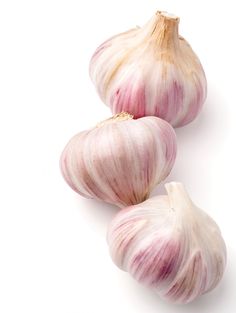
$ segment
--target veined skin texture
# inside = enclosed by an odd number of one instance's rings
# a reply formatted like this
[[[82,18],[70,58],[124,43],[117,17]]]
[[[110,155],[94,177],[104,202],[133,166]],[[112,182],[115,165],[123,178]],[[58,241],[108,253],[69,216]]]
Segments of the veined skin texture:
[[[121,113],[99,124],[90,130],[84,131],[76,135],[69,141],[62,154],[60,162],[61,170],[64,177],[70,187],[84,197],[97,199],[114,204],[120,207],[139,203],[145,200],[148,196],[151,190],[159,183],[167,177],[173,166],[176,156],[176,136],[172,127],[166,122],[156,117],[145,117],[134,121],[131,116],[125,113]]]
[[[205,100],[206,96],[207,85],[204,71],[198,58],[184,38],[178,35],[178,29],[179,19],[164,12],[157,12],[148,23],[141,28],[132,29],[124,33],[119,34],[109,39],[98,47],[91,59],[90,64],[90,76],[103,102],[109,106],[114,114],[123,111],[128,112],[136,118],[147,116],[157,116],[167,121],[174,127],[184,126],[194,120],[200,111]]]
[[[162,297],[172,302],[181,303],[187,303],[192,301],[199,296],[215,288],[221,279],[226,265],[226,247],[217,224],[205,213],[194,205],[189,197],[182,184],[173,182],[166,185],[168,195],[159,196],[151,198],[142,203],[124,209],[119,212],[110,225],[107,237],[111,256],[115,264],[123,270],[128,272],[138,281],[153,289]]]

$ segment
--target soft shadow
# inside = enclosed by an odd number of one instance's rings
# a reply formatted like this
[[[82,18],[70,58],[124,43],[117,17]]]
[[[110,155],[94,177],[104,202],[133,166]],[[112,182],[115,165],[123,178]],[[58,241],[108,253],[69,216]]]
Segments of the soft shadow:
[[[208,189],[207,180],[203,178],[209,174],[205,171],[204,162],[204,158],[208,158],[207,163],[217,155],[223,147],[226,140],[229,128],[228,126],[229,118],[227,107],[224,100],[218,92],[211,87],[207,99],[202,111],[196,120],[188,125],[176,129],[178,149],[177,150],[177,156],[175,164],[169,176],[152,191],[152,196],[158,195],[166,193],[164,186],[166,182],[175,181],[183,182],[187,186],[194,186],[197,182],[201,181],[201,187],[203,192]]]
[[[225,298],[229,291],[230,286],[229,282],[230,278],[225,276],[224,278],[218,287],[211,292],[201,296],[192,302],[187,304],[175,304],[168,301],[159,297],[155,292],[143,286],[135,281],[130,277],[123,277],[124,293],[128,292],[135,305],[137,306],[137,312],[141,312],[140,308],[144,308],[148,312],[152,313],[156,312],[177,313],[200,313],[216,312],[221,306],[224,307],[225,305]]]
[[[200,143],[211,137],[215,138],[216,135],[220,137],[221,141],[227,132],[229,117],[228,113],[228,109],[225,101],[219,91],[212,86],[210,86],[208,92],[207,99],[203,106],[203,108],[198,117],[191,123],[183,127],[176,129],[177,136],[180,145],[190,140],[194,142],[196,141]]]
[[[107,228],[109,224],[115,215],[119,210],[119,208],[113,205],[105,203],[104,202],[91,199],[86,199],[79,196],[75,195],[75,200],[78,206],[79,211],[81,216],[91,228],[101,235],[105,238],[106,234]]]

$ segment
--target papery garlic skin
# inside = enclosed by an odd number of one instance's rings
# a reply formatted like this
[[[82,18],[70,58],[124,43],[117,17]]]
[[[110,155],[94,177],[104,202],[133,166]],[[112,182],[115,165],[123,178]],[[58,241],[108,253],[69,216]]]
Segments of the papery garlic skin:
[[[158,11],[147,24],[140,28],[132,29],[124,33],[114,36],[98,47],[91,59],[90,66],[90,76],[101,98],[111,109],[113,113],[117,113],[125,111],[131,114],[136,118],[147,116],[157,116],[167,121],[174,127],[179,127],[187,124],[194,120],[200,111],[205,100],[206,96],[206,80],[204,72],[200,62],[198,58],[184,38],[178,35],[178,28],[179,18],[170,15],[165,12]]]
[[[89,130],[79,133],[70,140],[62,154],[60,163],[63,176],[69,185],[77,192],[85,197],[99,199],[116,205],[120,207],[139,203],[145,200],[154,186],[164,180],[170,172],[174,163],[176,155],[176,136],[174,131],[170,124],[156,117],[146,117],[136,120],[126,113],[121,113],[99,124],[95,127]]]
[[[119,212],[110,225],[108,232],[108,242],[112,259],[117,266],[123,270],[128,272],[138,281],[152,288],[162,297],[170,301],[178,303],[187,303],[192,301],[200,295],[213,289],[219,282],[222,277],[226,263],[226,247],[217,224],[205,213],[194,205],[188,195],[181,183],[172,182],[166,185],[168,195],[153,197],[140,204],[128,207]]]

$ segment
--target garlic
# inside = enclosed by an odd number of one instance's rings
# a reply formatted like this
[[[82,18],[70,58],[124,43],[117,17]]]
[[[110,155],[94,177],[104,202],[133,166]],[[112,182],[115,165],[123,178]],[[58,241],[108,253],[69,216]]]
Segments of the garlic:
[[[140,28],[132,29],[124,33],[114,36],[99,46],[92,57],[90,64],[90,76],[101,98],[111,109],[113,113],[117,113],[125,111],[131,114],[136,118],[147,116],[157,116],[168,121],[173,127],[179,127],[189,123],[197,116],[206,98],[206,78],[202,67],[198,58],[184,38],[178,35],[178,30],[179,18],[173,15],[163,12],[158,11],[147,24]]]
[[[60,161],[62,174],[69,185],[77,192],[85,197],[99,199],[116,205],[120,207],[139,203],[143,201],[148,197],[151,190],[159,183],[166,178],[173,166],[176,155],[176,136],[172,127],[166,122],[156,117],[146,117],[136,120],[130,115],[126,113],[120,113],[107,120],[102,122],[92,129],[79,133],[70,140],[63,152]]]
[[[211,290],[218,284],[223,274],[226,262],[226,247],[217,224],[205,213],[194,205],[181,183],[172,182],[166,185],[167,195],[159,196],[151,198],[142,203],[127,208],[119,212],[112,222],[108,231],[108,242],[112,258],[116,265],[125,271],[128,271],[137,280],[152,288],[161,296],[173,302],[182,303],[186,303],[191,301],[202,294]]]

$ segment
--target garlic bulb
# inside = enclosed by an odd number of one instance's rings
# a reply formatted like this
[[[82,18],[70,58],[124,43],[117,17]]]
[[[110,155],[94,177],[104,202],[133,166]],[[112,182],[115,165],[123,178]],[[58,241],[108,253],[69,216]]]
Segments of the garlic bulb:
[[[205,213],[194,205],[181,183],[172,182],[166,185],[167,195],[159,196],[151,198],[139,204],[120,211],[113,221],[108,231],[108,242],[112,258],[116,265],[125,271],[129,271],[134,278],[152,288],[161,296],[173,302],[182,303],[186,303],[191,301],[202,294],[211,290],[218,284],[223,274],[226,262],[226,251],[225,244],[217,224]]]
[[[77,192],[85,197],[99,199],[116,205],[120,207],[139,203],[145,200],[154,186],[166,178],[173,166],[176,155],[176,136],[172,127],[166,122],[156,117],[147,117],[135,120],[128,113],[122,113],[114,116],[106,121],[102,122],[92,129],[79,133],[70,140],[61,156],[61,168],[63,176],[69,185]]]
[[[117,113],[125,111],[131,114],[136,118],[147,116],[157,116],[168,121],[173,127],[179,127],[189,123],[197,116],[206,98],[206,78],[202,67],[198,58],[184,38],[178,35],[178,30],[179,18],[173,15],[163,12],[158,11],[147,24],[140,28],[132,29],[124,33],[114,36],[99,46],[92,57],[90,64],[90,76],[101,98],[111,109],[113,113]]]

